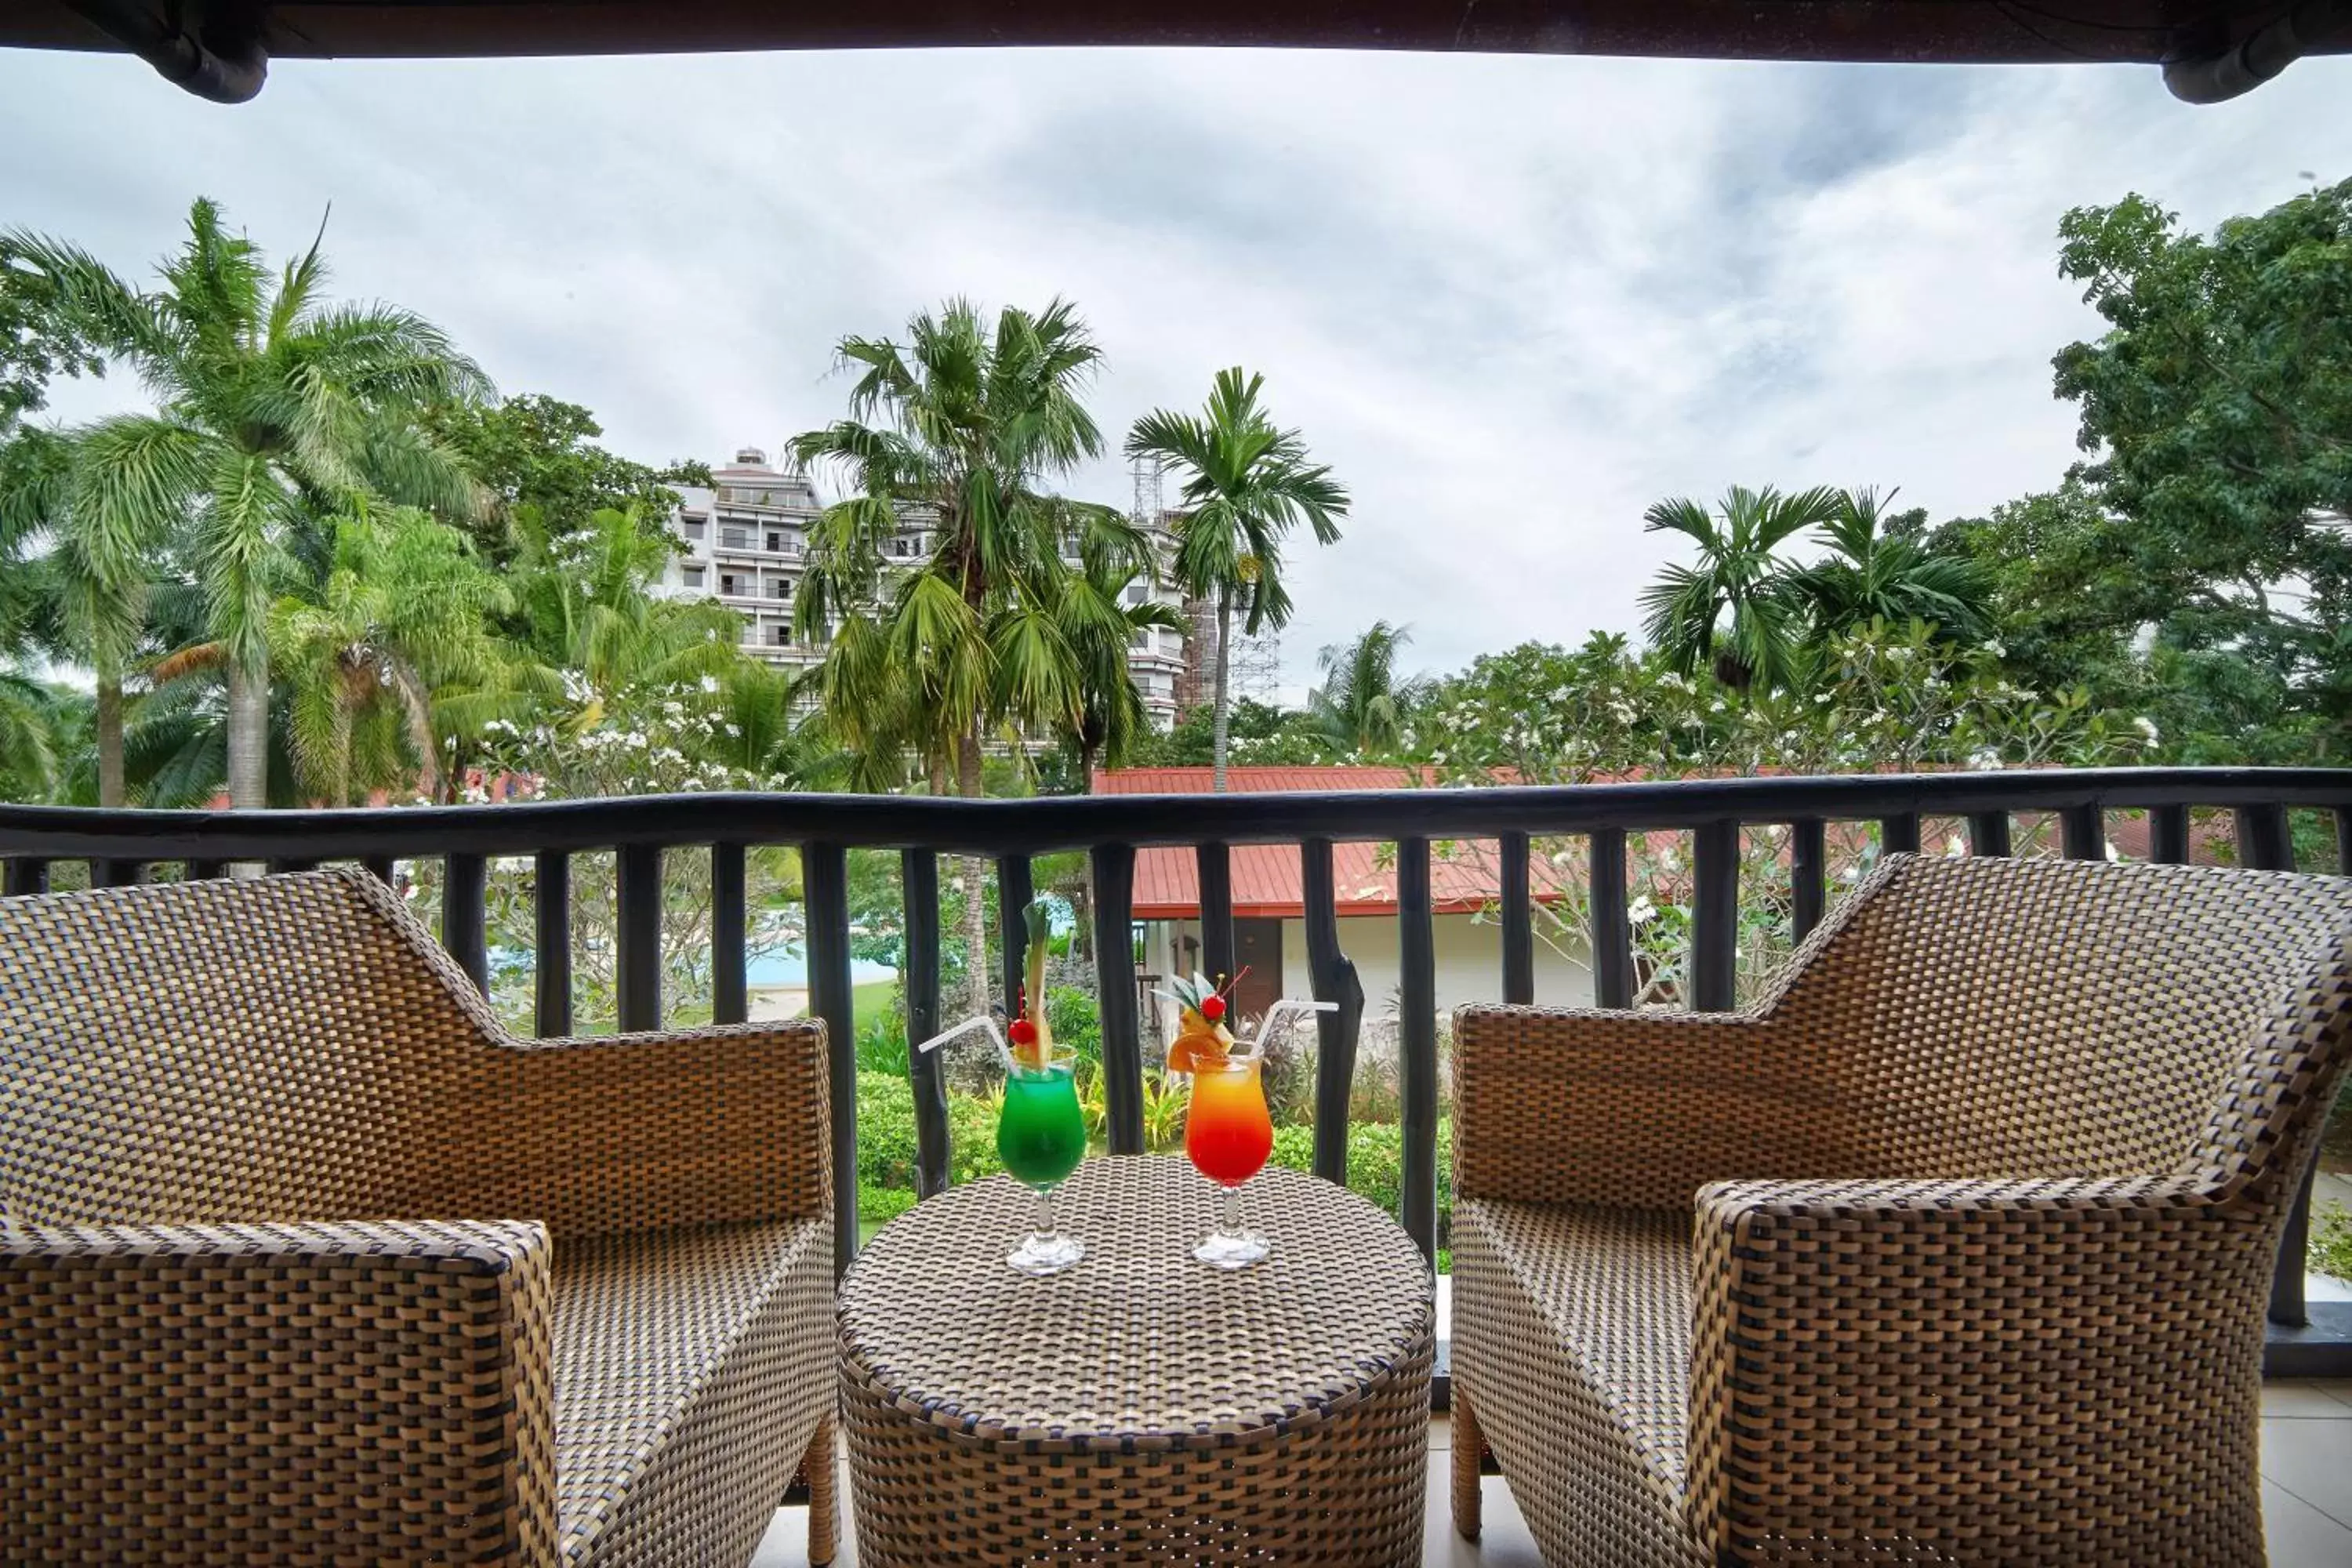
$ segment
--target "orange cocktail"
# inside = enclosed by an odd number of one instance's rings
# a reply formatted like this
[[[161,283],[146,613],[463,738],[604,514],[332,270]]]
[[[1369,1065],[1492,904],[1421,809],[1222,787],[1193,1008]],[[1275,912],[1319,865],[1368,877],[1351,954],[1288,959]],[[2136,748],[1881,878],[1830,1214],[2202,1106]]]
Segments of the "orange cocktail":
[[[1198,1171],[1223,1188],[1218,1229],[1195,1248],[1194,1257],[1214,1267],[1237,1269],[1264,1258],[1271,1248],[1265,1238],[1241,1225],[1238,1189],[1264,1167],[1272,1151],[1273,1129],[1261,1079],[1261,1058],[1232,1056],[1201,1062],[1194,1069],[1185,1134],[1186,1153]]]

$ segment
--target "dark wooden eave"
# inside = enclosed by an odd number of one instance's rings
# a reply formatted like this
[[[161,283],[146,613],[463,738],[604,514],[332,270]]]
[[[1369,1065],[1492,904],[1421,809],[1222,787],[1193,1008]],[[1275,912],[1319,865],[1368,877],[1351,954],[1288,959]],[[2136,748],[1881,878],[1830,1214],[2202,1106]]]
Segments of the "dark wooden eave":
[[[2295,39],[2294,53],[2352,51],[2352,5],[2341,0],[0,0],[0,46],[136,50],[199,92],[205,47],[257,73],[270,58],[408,58],[899,47],[1149,45],[1343,47],[1889,62],[2105,62],[2154,64],[2216,59],[2264,32]]]

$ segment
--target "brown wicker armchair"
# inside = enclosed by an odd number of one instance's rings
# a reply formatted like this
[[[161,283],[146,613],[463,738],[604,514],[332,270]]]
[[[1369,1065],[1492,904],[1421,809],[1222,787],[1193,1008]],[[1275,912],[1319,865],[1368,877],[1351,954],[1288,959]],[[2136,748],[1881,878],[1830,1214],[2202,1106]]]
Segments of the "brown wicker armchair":
[[[1604,1566],[1806,1563],[2101,1563],[2211,1568],[2265,1561],[2256,1468],[2263,1304],[2284,1218],[2347,1060],[2352,1016],[2352,880],[2205,868],[1893,857],[1802,949],[1780,991],[1748,1013],[1710,1017],[1469,1007],[1456,1016],[1454,1382],[1456,1527],[1477,1533],[1479,1447],[1490,1447],[1549,1563]]]
[[[512,1039],[394,897],[366,876],[331,872],[0,900],[0,1351],[9,1414],[0,1452],[0,1523],[10,1562],[698,1564],[746,1562],[805,1455],[811,1457],[813,1557],[832,1549],[832,1261],[823,1030],[815,1025],[746,1026],[543,1043]]]

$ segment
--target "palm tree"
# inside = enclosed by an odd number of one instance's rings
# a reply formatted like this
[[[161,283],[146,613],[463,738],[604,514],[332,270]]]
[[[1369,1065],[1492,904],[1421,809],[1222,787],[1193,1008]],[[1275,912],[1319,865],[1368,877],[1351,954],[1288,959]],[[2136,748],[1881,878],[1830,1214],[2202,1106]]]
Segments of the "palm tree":
[[[1323,647],[1317,661],[1324,684],[1309,693],[1307,708],[1334,746],[1360,756],[1391,751],[1401,742],[1402,714],[1415,694],[1413,682],[1399,687],[1395,675],[1396,656],[1411,640],[1410,628],[1379,619],[1351,644]]]
[[[138,493],[107,480],[113,465],[136,455],[137,433],[129,421],[111,418],[73,432],[25,428],[0,453],[0,540],[18,546],[37,538],[48,547],[37,560],[13,563],[16,606],[0,606],[0,619],[40,620],[52,653],[89,666],[96,692],[93,726],[99,804],[111,808],[125,805],[124,748],[125,680],[147,627],[148,602],[158,574],[157,555],[173,510],[170,497]]]
[[[478,507],[478,489],[456,458],[419,426],[418,413],[433,405],[489,395],[487,378],[429,321],[388,305],[329,305],[321,297],[327,273],[320,239],[275,276],[252,241],[225,230],[217,205],[201,198],[191,206],[187,244],[160,266],[161,289],[144,293],[75,246],[16,232],[5,237],[6,247],[48,279],[64,310],[92,342],[133,366],[160,406],[157,414],[107,420],[91,434],[100,444],[83,457],[89,483],[77,486],[74,506],[105,519],[134,520],[144,539],[185,528],[191,558],[206,596],[209,636],[222,647],[228,684],[228,779],[233,804],[244,807],[267,805],[270,682],[269,617],[300,535],[316,544],[324,516],[368,491],[463,518]]]
[[[1977,639],[1987,634],[1990,584],[1976,563],[1966,558],[1931,554],[1915,540],[1886,531],[1884,507],[1894,499],[1867,488],[1840,495],[1833,514],[1819,526],[1832,555],[1790,574],[1790,585],[1810,613],[1816,639],[1830,637],[1878,620],[1897,627],[1914,620],[1926,623],[1946,639]]]
[[[273,610],[269,630],[272,659],[289,688],[289,737],[298,772],[308,792],[339,807],[352,803],[356,777],[362,787],[415,785],[434,799],[441,795],[442,735],[434,720],[435,691],[454,683],[480,686],[499,655],[485,622],[508,605],[507,591],[475,558],[467,536],[415,509],[372,509],[363,503],[332,522],[331,567],[316,596],[282,598]]]
[[[1646,635],[1676,670],[1686,676],[1709,664],[1722,683],[1744,692],[1757,683],[1768,688],[1786,682],[1796,657],[1799,613],[1780,548],[1805,529],[1834,517],[1841,496],[1825,486],[1786,497],[1769,486],[1755,491],[1737,485],[1727,491],[1713,515],[1691,498],[1660,501],[1645,512],[1644,531],[1682,531],[1699,546],[1696,566],[1671,563],[1640,596]]]
[[[1124,552],[1092,542],[1081,550],[1077,569],[1066,576],[1055,612],[1065,640],[1077,661],[1074,707],[1058,727],[1077,753],[1081,792],[1089,792],[1096,765],[1118,766],[1150,728],[1149,714],[1131,672],[1129,655],[1137,637],[1154,627],[1182,631],[1186,623],[1174,608],[1152,597],[1158,574],[1137,570]]]
[[[0,668],[0,801],[37,802],[54,797],[61,777],[56,735],[59,727],[56,695],[30,676],[14,668]]]
[[[1217,626],[1213,698],[1213,788],[1221,793],[1226,786],[1230,716],[1230,655],[1233,613],[1238,602],[1249,635],[1286,625],[1293,609],[1281,573],[1281,546],[1287,532],[1303,520],[1321,544],[1336,543],[1350,499],[1325,466],[1311,465],[1300,432],[1277,428],[1259,401],[1264,378],[1234,367],[1218,373],[1207,405],[1200,416],[1158,409],[1136,422],[1125,444],[1128,457],[1157,458],[1188,475],[1180,492],[1182,506],[1176,520],[1175,578],[1193,596],[1215,599]]]
[[[856,493],[826,510],[809,532],[808,564],[794,605],[797,636],[829,649],[816,679],[826,725],[874,777],[897,772],[909,755],[935,784],[968,797],[982,795],[982,738],[1001,725],[1026,731],[1060,725],[1083,708],[1081,659],[1067,637],[1065,550],[1090,548],[1148,567],[1148,545],[1123,516],[1048,493],[1045,484],[1102,451],[1102,436],[1080,397],[1101,356],[1072,304],[1056,299],[1037,313],[1007,306],[992,321],[961,299],[909,320],[906,342],[851,337],[839,344],[838,363],[856,374],[845,418],[793,440],[794,459],[842,469]],[[981,861],[965,865],[966,973],[976,1012],[988,1004]],[[929,538],[927,551],[903,566],[885,555],[905,523],[918,519]]]

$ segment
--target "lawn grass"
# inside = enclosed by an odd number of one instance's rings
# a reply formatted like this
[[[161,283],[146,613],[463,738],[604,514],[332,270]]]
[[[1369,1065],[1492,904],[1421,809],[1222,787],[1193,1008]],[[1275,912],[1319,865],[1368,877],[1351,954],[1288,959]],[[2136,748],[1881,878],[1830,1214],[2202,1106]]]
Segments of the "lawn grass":
[[[890,1010],[894,992],[898,983],[895,978],[882,978],[856,984],[852,988],[853,1017],[861,1027],[871,1019],[887,1015]],[[799,1016],[810,1016],[805,1006]]]

